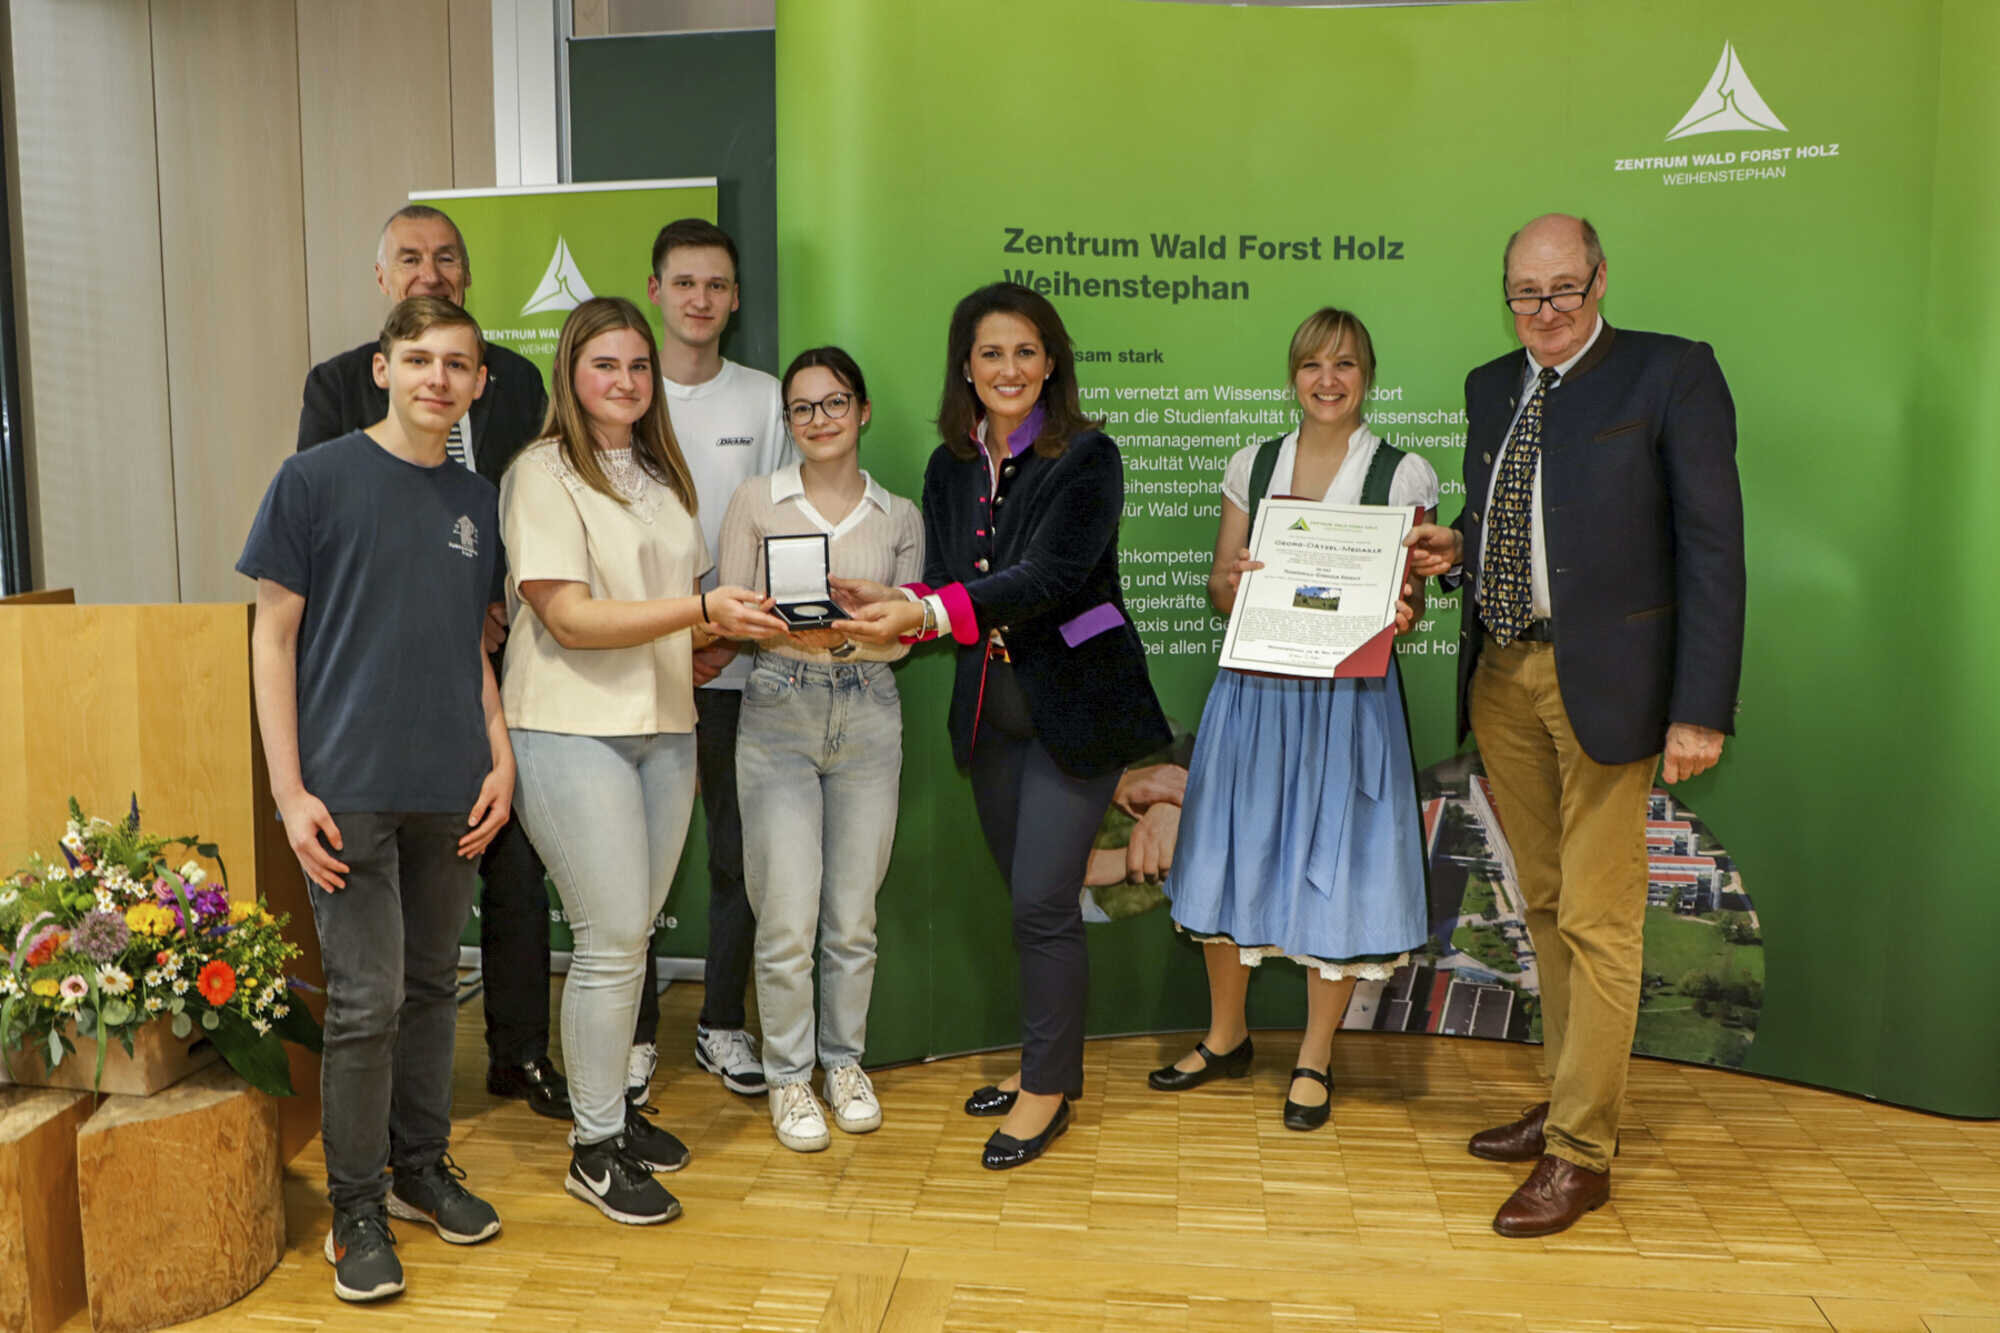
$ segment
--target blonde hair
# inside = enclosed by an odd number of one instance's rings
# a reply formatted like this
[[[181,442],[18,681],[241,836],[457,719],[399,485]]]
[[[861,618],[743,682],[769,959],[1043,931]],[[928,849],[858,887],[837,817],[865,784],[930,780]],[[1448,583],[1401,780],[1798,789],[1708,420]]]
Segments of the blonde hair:
[[[697,512],[697,498],[691,474],[672,429],[660,383],[657,344],[648,322],[632,302],[622,297],[594,297],[577,306],[567,318],[559,335],[549,411],[542,436],[556,440],[564,463],[585,483],[625,505],[630,501],[615,489],[598,459],[590,425],[575,392],[574,377],[586,345],[605,332],[632,329],[643,337],[654,380],[649,406],[632,428],[632,454],[643,471],[674,491],[690,516]]]
[[[1352,334],[1355,354],[1363,372],[1363,396],[1372,388],[1376,365],[1372,339],[1366,327],[1356,315],[1343,309],[1328,306],[1320,308],[1299,325],[1292,338],[1289,352],[1287,380],[1294,380],[1302,364],[1323,348],[1337,347],[1343,336]]]

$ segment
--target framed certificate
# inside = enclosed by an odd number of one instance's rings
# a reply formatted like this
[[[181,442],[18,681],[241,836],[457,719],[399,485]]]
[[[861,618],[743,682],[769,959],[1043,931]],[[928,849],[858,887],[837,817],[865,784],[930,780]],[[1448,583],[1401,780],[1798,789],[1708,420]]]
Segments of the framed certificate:
[[[1414,509],[1403,506],[1349,506],[1269,498],[1260,505],[1250,541],[1251,556],[1266,567],[1243,574],[1226,632],[1219,665],[1233,669],[1318,678],[1385,675],[1393,648],[1394,625],[1407,554],[1402,542],[1414,523]]]
[[[829,537],[823,533],[765,537],[764,546],[767,592],[775,601],[774,611],[793,629],[824,628],[842,615],[832,599],[829,583]]]

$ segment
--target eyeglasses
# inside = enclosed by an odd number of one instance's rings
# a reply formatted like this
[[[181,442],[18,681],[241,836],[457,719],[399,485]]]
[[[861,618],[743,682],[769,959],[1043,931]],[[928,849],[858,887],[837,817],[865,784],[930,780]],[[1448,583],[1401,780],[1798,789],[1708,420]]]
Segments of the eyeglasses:
[[[789,421],[795,427],[805,427],[811,423],[816,411],[822,411],[830,422],[845,419],[854,401],[853,394],[838,392],[816,401],[795,401],[788,405],[786,410]]]
[[[1545,296],[1526,295],[1506,298],[1505,303],[1515,315],[1529,317],[1537,316],[1545,303],[1557,313],[1570,313],[1580,309],[1595,281],[1596,274],[1594,270],[1582,290],[1556,292]]]

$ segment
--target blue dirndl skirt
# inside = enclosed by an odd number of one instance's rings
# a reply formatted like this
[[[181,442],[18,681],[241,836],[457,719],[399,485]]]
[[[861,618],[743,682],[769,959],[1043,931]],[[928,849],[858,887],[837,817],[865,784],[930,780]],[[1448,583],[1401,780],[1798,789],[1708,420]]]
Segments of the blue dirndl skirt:
[[[1205,705],[1191,760],[1178,841],[1166,886],[1176,927],[1203,940],[1226,939],[1240,946],[1245,963],[1280,954],[1319,968],[1323,976],[1386,979],[1429,932],[1423,872],[1423,835],[1399,676],[1393,661],[1385,678],[1320,680],[1219,671]]]

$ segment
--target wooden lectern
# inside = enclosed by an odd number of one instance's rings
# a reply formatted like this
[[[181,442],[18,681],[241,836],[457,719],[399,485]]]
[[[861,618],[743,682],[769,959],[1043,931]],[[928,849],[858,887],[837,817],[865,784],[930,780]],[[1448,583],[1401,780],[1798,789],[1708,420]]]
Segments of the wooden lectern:
[[[120,819],[135,792],[149,833],[198,835],[221,848],[233,899],[263,897],[274,911],[292,917],[286,934],[304,950],[293,973],[317,987],[325,984],[305,881],[276,816],[254,714],[250,667],[250,604],[73,605],[55,601],[62,594],[38,593],[0,601],[0,875],[24,864],[32,850],[55,856],[72,794],[89,814]],[[279,1100],[281,1151],[286,1162],[319,1130],[318,1057],[292,1046],[291,1075],[296,1096]],[[324,1014],[322,996],[305,996],[316,1016]]]

